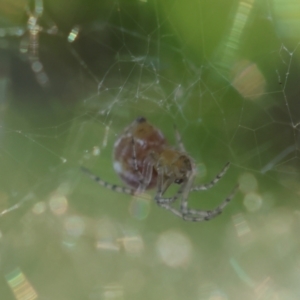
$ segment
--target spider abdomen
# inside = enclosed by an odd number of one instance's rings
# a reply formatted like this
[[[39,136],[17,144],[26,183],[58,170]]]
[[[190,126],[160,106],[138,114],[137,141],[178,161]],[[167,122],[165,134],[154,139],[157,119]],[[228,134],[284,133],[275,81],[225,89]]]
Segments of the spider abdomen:
[[[139,117],[126,128],[116,141],[114,145],[113,163],[115,171],[127,185],[135,189],[139,188],[141,174],[143,174],[144,168],[147,168],[148,159],[152,153],[159,155],[166,146],[166,141],[161,131],[157,128],[148,123],[146,119],[142,117]],[[157,173],[154,168],[149,183],[146,187],[146,189],[152,188],[156,185],[157,179]]]

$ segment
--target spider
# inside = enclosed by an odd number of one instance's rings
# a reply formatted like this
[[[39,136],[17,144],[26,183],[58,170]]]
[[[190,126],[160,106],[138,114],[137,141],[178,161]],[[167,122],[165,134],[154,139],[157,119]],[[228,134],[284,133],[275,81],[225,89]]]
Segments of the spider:
[[[44,9],[43,0],[34,0],[34,7],[31,11],[29,4],[24,8],[28,16],[27,23],[25,27],[0,28],[0,37],[11,36],[22,36],[19,49],[21,53],[28,53],[28,58],[30,62],[31,68],[35,75],[37,81],[40,85],[44,87],[49,84],[49,80],[47,75],[44,70],[43,65],[40,61],[38,52],[39,48],[39,32],[45,32],[48,34],[53,35],[57,34],[58,30],[56,25],[51,26],[50,28],[46,29],[39,25],[39,19],[42,17]]]
[[[161,207],[168,210],[175,215],[187,221],[197,222],[210,220],[219,215],[232,199],[237,191],[238,185],[233,190],[217,208],[208,211],[192,209],[188,207],[188,197],[190,192],[210,189],[223,177],[229,168],[230,164],[229,161],[218,174],[209,183],[196,186],[192,186],[196,175],[196,167],[194,161],[186,152],[179,133],[175,127],[175,133],[178,150],[168,146],[164,137],[160,130],[151,125],[144,117],[139,117],[128,126],[114,144],[114,168],[122,180],[130,187],[123,187],[111,184],[103,180],[84,167],[81,168],[90,178],[102,186],[117,192],[134,195],[141,193],[146,190],[156,186],[156,194],[154,198],[155,202]],[[173,197],[164,197],[164,194],[172,183],[179,184],[179,189]],[[179,209],[171,205],[179,198],[181,198]]]

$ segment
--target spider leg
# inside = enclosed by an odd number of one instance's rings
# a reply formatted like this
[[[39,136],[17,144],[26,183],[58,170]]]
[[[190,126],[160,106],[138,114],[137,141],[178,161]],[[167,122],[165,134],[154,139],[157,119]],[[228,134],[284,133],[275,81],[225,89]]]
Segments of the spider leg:
[[[138,190],[142,192],[144,191],[150,182],[152,177],[153,167],[153,163],[151,159],[149,157],[144,160],[143,165],[142,174],[139,170],[135,144],[135,139],[132,137],[131,141],[132,145],[132,158],[134,169],[139,178],[138,181],[139,181],[139,185]]]
[[[168,205],[173,203],[180,197],[184,190],[185,186],[185,184],[183,183],[178,190],[176,194],[172,197],[165,198],[163,195],[170,185],[174,182],[174,178],[172,177],[165,181],[161,187],[158,186],[158,191],[155,197],[155,200],[158,205]]]
[[[237,185],[227,198],[216,208],[212,210],[206,211],[192,209],[188,208],[188,204],[187,199],[193,183],[196,173],[192,173],[188,180],[182,183],[182,184],[175,196],[171,198],[163,198],[162,188],[162,180],[159,181],[158,192],[155,198],[157,204],[173,213],[175,215],[187,221],[191,221],[195,222],[206,221],[218,216],[229,203],[234,196],[238,188]],[[177,209],[171,206],[170,207],[170,203],[174,202],[180,195],[182,194],[180,209]],[[161,175],[158,177],[162,177]]]
[[[208,190],[209,189],[213,187],[225,174],[229,168],[230,166],[230,162],[228,162],[223,168],[215,177],[211,182],[193,187],[192,187],[190,191]]]
[[[136,154],[135,141],[133,135],[131,138],[132,154],[133,154],[132,157],[133,162],[134,166],[134,170],[141,175],[141,174],[138,169]]]
[[[81,171],[82,171],[89,177],[100,185],[105,187],[111,190],[116,192],[121,193],[133,195],[137,194],[135,193],[137,192],[133,189],[128,188],[119,186],[112,184],[108,183],[92,173],[91,171],[84,167],[81,167]]]
[[[187,216],[191,215],[195,215],[205,219],[206,218],[212,218],[221,213],[222,211],[228,204],[231,200],[236,192],[237,188],[236,186],[231,194],[215,209],[211,211],[205,211],[190,209],[188,207],[188,196],[191,189],[192,184],[197,173],[193,172],[189,178],[184,188],[181,200],[180,209],[180,211],[183,215],[184,220],[185,219],[190,217]],[[227,164],[226,166],[226,167],[228,168]],[[224,168],[223,171],[224,173]]]
[[[209,220],[212,218],[213,218],[221,213],[227,205],[228,205],[235,195],[239,187],[237,184],[231,192],[220,205],[215,208],[216,209],[206,211],[191,209],[187,208],[185,212],[189,215],[198,216],[204,218],[204,220]]]
[[[184,214],[186,214],[188,209],[187,207],[188,205],[188,196],[195,177],[196,176],[196,172],[194,170],[191,175],[189,177],[185,183],[182,184],[185,186],[181,188],[183,189],[182,194],[180,206],[180,211]]]
[[[155,200],[158,205],[163,204],[171,204],[175,202],[180,196],[182,192],[183,191],[179,189],[176,194],[172,197],[168,197],[168,198],[156,196],[155,199]]]
[[[142,176],[140,180],[139,186],[137,190],[137,193],[141,193],[145,191],[145,190],[149,184],[152,178],[153,170],[153,162],[145,160],[143,164],[143,173],[140,175]]]
[[[185,152],[186,152],[185,148],[182,141],[181,136],[178,130],[177,129],[176,125],[174,123],[174,127],[176,142],[178,147],[180,151]]]
[[[160,206],[168,210],[174,214],[175,215],[181,218],[186,221],[198,222],[207,221],[208,221],[214,218],[219,215],[222,211],[218,211],[217,213],[214,213],[210,211],[198,211],[201,212],[205,215],[201,216],[199,216],[191,214],[190,215],[183,212],[175,208],[174,208],[167,204],[162,204]]]
[[[139,177],[138,182],[139,180],[139,185],[137,191],[138,193],[142,193],[145,190],[151,179],[152,173],[152,167],[150,168],[148,163],[147,165],[145,161],[143,164],[143,168],[142,173],[139,171],[138,166],[137,156],[136,151],[135,140],[133,136],[132,137],[131,141],[132,147],[132,159],[133,163],[134,171],[138,176]]]
[[[159,173],[158,176],[157,192],[154,199],[158,205],[164,204],[168,204],[172,203],[178,198],[181,193],[181,187],[178,191],[175,195],[175,196],[167,198],[164,198],[163,195],[168,188],[174,181],[174,177],[171,177],[164,181],[163,174],[164,173]]]
[[[238,187],[238,185],[237,185],[226,199],[216,208],[212,210],[207,211],[203,210],[197,210],[186,208],[184,212],[181,207],[179,211],[178,209],[174,208],[167,204],[161,204],[160,206],[170,211],[175,215],[185,220],[186,221],[199,222],[204,221],[208,221],[214,218],[220,214],[222,213],[223,209],[227,206],[234,196],[237,191]]]

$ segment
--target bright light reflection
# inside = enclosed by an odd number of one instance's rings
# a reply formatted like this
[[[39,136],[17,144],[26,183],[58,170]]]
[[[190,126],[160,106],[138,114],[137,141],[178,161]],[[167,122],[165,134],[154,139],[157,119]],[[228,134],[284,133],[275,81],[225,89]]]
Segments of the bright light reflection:
[[[5,277],[15,297],[15,299],[20,300],[33,300],[38,298],[38,296],[36,292],[33,287],[27,279],[25,275],[20,269],[21,268],[17,268],[12,271],[11,272],[6,274]]]
[[[120,246],[115,240],[107,239],[101,238],[103,239],[98,239],[96,243],[96,247],[97,249],[106,250],[115,251],[119,251],[121,247]]]
[[[117,238],[118,243],[122,245],[127,253],[135,255],[139,254],[143,251],[144,247],[144,243],[140,235],[129,235],[122,238],[118,239]]]
[[[246,60],[241,60],[236,63],[234,67],[231,71],[232,75],[232,85],[242,96],[251,100],[254,100],[260,97],[265,92],[266,80],[261,72],[258,68],[256,64]]]
[[[68,234],[72,236],[77,237],[81,236],[84,231],[85,227],[85,223],[83,219],[81,217],[77,216],[71,216],[65,219],[64,226],[67,233]]]
[[[57,215],[61,215],[65,213],[68,207],[68,201],[66,197],[62,195],[55,193],[51,196],[51,197],[49,201],[49,205],[52,212]]]
[[[238,238],[242,239],[243,242],[247,242],[251,240],[252,236],[250,227],[249,227],[248,223],[244,217],[243,214],[239,213],[239,214],[233,216],[232,219],[233,219],[233,223],[235,227]]]
[[[67,38],[69,43],[73,43],[77,38],[80,30],[79,26],[74,26],[70,32],[68,36],[68,38]]]
[[[253,7],[254,0],[243,0],[237,2],[237,9],[235,13],[234,11],[234,16],[232,24],[230,31],[226,37],[225,43],[222,46],[222,56],[220,60],[220,63],[223,68],[230,70],[235,60],[240,47],[240,42],[245,28],[247,24],[252,11]]]
[[[114,222],[107,218],[104,218],[98,222],[95,228],[96,247],[97,249],[115,251],[119,251],[121,247],[120,248],[120,244],[117,242],[117,238],[119,235],[119,233],[116,226]]]
[[[261,208],[262,204],[262,197],[258,194],[253,192],[245,195],[243,202],[245,206],[248,211],[253,212],[257,211]]]
[[[171,267],[177,267],[186,266],[189,262],[191,258],[192,254],[192,245],[189,239],[184,235],[180,232],[175,231],[171,230],[173,231],[168,231],[161,234],[158,239],[156,244],[156,248],[158,255],[163,262],[167,265]]]
[[[149,194],[143,193],[144,194],[140,194],[133,197],[129,207],[129,211],[131,215],[135,218],[139,220],[143,220],[146,219],[149,214],[150,210],[150,208],[151,198]]]
[[[37,215],[44,213],[46,209],[46,203],[44,202],[39,202],[35,204],[32,209],[32,212]]]
[[[100,148],[98,146],[94,146],[92,150],[92,154],[95,156],[99,156],[101,152]]]

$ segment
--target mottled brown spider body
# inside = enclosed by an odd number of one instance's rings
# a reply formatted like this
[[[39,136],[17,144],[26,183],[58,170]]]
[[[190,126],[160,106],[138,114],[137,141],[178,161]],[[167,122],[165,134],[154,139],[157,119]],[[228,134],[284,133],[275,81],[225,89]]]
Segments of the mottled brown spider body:
[[[128,126],[115,142],[114,147],[113,162],[114,170],[127,185],[135,189],[139,188],[140,182],[140,177],[139,175],[143,173],[143,169],[147,163],[147,159],[151,156],[151,153],[160,154],[166,146],[166,141],[161,131],[147,122],[145,118],[142,117],[138,118]],[[145,188],[146,189],[153,188],[157,182],[157,174],[156,170],[153,170],[151,179],[149,183]],[[134,150],[135,152],[135,159],[134,156]]]
[[[174,182],[179,184],[189,177],[193,169],[193,164],[192,160],[188,155],[181,152],[177,150],[170,148],[166,148],[155,158],[156,162],[154,168],[159,172],[161,169],[165,178],[169,178],[174,177]]]

